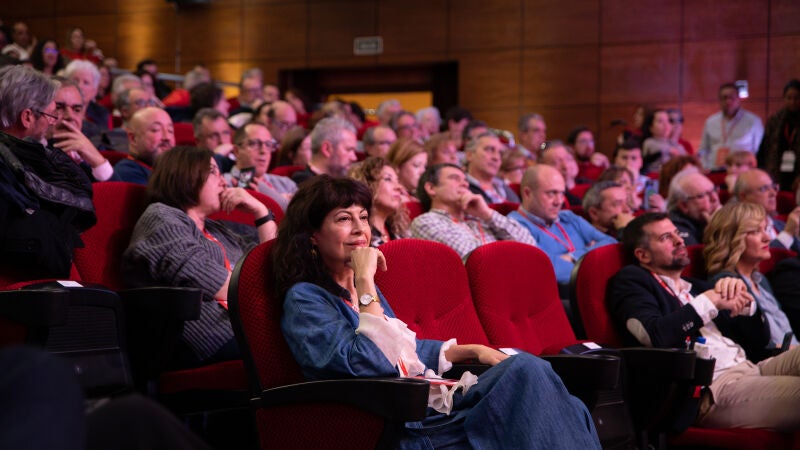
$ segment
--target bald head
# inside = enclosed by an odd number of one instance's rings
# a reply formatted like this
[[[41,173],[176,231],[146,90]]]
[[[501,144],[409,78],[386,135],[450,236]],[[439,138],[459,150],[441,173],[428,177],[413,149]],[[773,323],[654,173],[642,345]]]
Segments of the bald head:
[[[734,196],[741,201],[759,204],[762,205],[768,214],[774,214],[777,210],[777,195],[778,189],[769,174],[762,170],[758,169],[752,169],[738,175],[733,191]]]
[[[267,115],[268,129],[274,139],[280,142],[289,130],[297,125],[297,119],[296,110],[288,102],[282,101],[275,101],[270,105]]]
[[[129,125],[128,135],[130,143],[129,152],[134,158],[152,166],[157,156],[175,146],[173,124],[169,115],[162,109],[154,107],[147,107],[136,112],[131,118]]]
[[[524,175],[521,183],[522,207],[531,214],[540,218],[549,224],[556,220],[564,202],[564,193],[566,188],[564,179],[559,171],[551,166],[539,164],[528,169]]]

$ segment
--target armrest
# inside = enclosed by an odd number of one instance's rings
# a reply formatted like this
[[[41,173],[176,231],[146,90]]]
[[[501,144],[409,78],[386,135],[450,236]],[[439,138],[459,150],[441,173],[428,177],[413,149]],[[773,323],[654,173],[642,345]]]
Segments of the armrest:
[[[367,378],[361,379],[327,380],[315,381],[278,387],[263,391],[260,396],[251,401],[252,407],[265,408],[303,403],[341,403],[353,406],[392,421],[418,421],[424,419],[426,415],[429,383],[423,379],[403,378]]]
[[[143,314],[149,316],[155,315],[181,321],[198,319],[200,314],[200,303],[202,299],[202,294],[200,290],[195,288],[175,287],[146,287],[123,290],[119,293],[125,303],[127,310],[131,310],[138,314]]]
[[[690,381],[695,377],[695,369],[696,353],[692,350],[651,348],[637,347],[620,349],[628,373],[634,373],[639,376],[653,380]]]
[[[587,355],[575,355],[561,354],[541,356],[541,358],[549,362],[554,370],[561,378],[568,390],[574,394],[614,389],[618,385],[621,362],[617,356],[599,354]]]
[[[9,291],[0,291],[0,316],[12,322],[32,327],[47,327],[64,324],[66,320],[66,315],[69,297],[69,292],[64,289],[46,287],[42,288],[13,290]]]

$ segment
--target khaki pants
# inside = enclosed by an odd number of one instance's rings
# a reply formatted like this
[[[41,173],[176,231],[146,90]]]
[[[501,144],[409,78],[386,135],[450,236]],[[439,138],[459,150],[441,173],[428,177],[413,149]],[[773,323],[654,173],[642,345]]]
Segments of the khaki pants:
[[[711,394],[701,402],[700,412],[697,422],[699,426],[711,428],[765,428],[788,432],[800,430],[800,347],[796,347],[780,355],[763,361],[756,365],[746,361],[727,370],[712,383]]]

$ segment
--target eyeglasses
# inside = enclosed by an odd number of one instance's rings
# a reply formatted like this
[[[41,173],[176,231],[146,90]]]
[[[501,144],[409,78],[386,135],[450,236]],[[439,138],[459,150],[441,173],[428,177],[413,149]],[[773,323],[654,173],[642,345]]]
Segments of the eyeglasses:
[[[55,123],[59,118],[58,116],[41,110],[33,110],[34,112],[40,116],[45,116],[48,120],[51,123]]]
[[[296,123],[281,121],[276,119],[272,121],[272,123],[281,130],[285,131],[288,130],[296,125]]]
[[[771,184],[767,184],[759,187],[753,190],[755,191],[763,194],[771,190],[775,192],[779,192],[779,184],[777,183],[773,183]]]
[[[273,139],[269,140],[248,139],[242,144],[249,148],[260,148],[262,147],[270,151],[275,151],[278,145],[277,141]]]
[[[43,48],[43,53],[50,54],[57,54],[59,53],[58,49],[52,48]]]
[[[672,124],[683,124],[684,122],[684,118],[672,118],[668,121]]]
[[[707,197],[711,199],[718,195],[719,189],[720,188],[715,186],[714,188],[708,191],[698,194],[691,196],[686,197],[686,202],[690,201],[702,199],[702,198]]]

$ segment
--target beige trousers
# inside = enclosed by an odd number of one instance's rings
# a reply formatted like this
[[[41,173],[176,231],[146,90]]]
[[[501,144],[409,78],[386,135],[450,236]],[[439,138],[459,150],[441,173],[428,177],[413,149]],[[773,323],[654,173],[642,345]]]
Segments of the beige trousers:
[[[765,428],[788,432],[800,430],[800,347],[796,347],[775,357],[764,360],[757,365],[747,362],[742,363],[727,370],[712,383],[711,389],[713,393],[701,403],[697,424],[702,427],[715,428]]]

